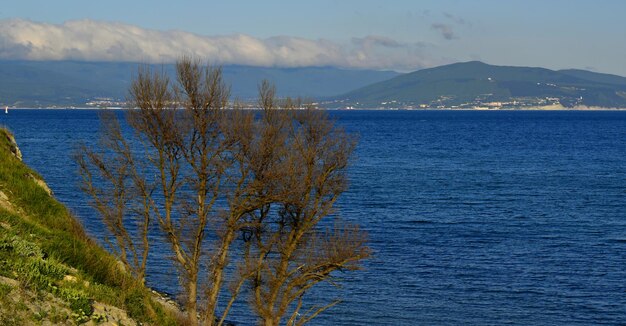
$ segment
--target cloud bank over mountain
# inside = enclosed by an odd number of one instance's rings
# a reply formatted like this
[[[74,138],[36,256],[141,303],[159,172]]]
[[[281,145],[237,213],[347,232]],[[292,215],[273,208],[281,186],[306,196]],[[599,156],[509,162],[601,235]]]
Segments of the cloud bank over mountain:
[[[205,36],[183,31],[163,31],[147,29],[123,23],[83,20],[68,21],[61,24],[43,23],[20,19],[0,20],[0,59],[37,60],[116,61],[134,62],[165,63],[173,62],[182,55],[190,55],[208,60],[217,64],[233,64],[272,67],[332,66],[346,68],[389,69],[404,71],[428,67],[443,63],[427,54],[433,45],[422,43],[403,43],[383,36],[368,36],[361,38],[353,38],[349,43],[343,44],[323,39],[314,40],[289,36],[279,36],[263,39],[242,34],[219,36]]]

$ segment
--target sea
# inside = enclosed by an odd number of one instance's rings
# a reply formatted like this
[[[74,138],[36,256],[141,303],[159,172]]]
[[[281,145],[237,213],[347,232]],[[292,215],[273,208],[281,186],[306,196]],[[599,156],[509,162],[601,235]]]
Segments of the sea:
[[[314,300],[329,300],[340,296],[342,302],[313,320],[312,325],[626,325],[626,111],[402,111],[350,110],[328,112],[338,125],[357,135],[359,140],[354,159],[349,169],[350,186],[336,205],[343,220],[359,223],[368,233],[373,257],[365,262],[361,271],[336,274],[342,287],[324,286],[313,291]],[[101,241],[104,228],[79,189],[79,178],[71,154],[79,142],[94,144],[98,136],[99,122],[96,110],[65,109],[15,110],[0,115],[0,122],[14,133],[26,163],[41,173],[55,194],[82,222],[90,235]],[[159,291],[176,295],[175,276],[166,250],[155,252],[151,259],[155,263],[149,272],[148,284]],[[239,325],[255,324],[243,301],[228,318]]]

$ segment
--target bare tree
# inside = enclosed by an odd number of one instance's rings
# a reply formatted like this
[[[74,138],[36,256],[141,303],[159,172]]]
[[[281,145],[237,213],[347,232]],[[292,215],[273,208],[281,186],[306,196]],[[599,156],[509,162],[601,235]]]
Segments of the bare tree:
[[[130,88],[127,122],[133,133],[124,133],[114,116],[103,117],[103,140],[98,151],[83,148],[77,158],[87,191],[115,239],[121,260],[141,278],[145,277],[147,250],[154,236],[148,236],[151,221],[157,221],[163,239],[169,244],[184,294],[184,304],[190,324],[222,325],[245,285],[250,285],[254,310],[265,325],[277,325],[289,313],[289,325],[303,324],[337,302],[318,307],[313,306],[301,315],[307,291],[317,283],[332,280],[332,272],[359,268],[358,262],[369,255],[364,233],[355,226],[345,223],[319,223],[333,216],[333,205],[346,186],[346,168],[355,144],[354,140],[334,125],[325,114],[312,109],[300,111],[301,101],[277,101],[274,86],[265,81],[259,88],[261,112],[228,107],[230,90],[223,81],[221,68],[206,67],[189,58],[182,58],[176,65],[176,80],[173,84],[165,73],[145,68],[140,69]],[[139,228],[128,228],[128,219],[141,221]]]
[[[74,157],[83,180],[82,189],[92,197],[91,205],[99,212],[105,225],[115,240],[114,244],[105,238],[111,249],[121,261],[126,269],[132,273],[143,285],[145,281],[145,275],[149,246],[148,233],[151,221],[149,209],[145,200],[146,194],[150,192],[144,180],[137,174],[136,167],[129,145],[122,134],[120,126],[113,113],[107,111],[100,113],[100,119],[102,123],[100,143],[101,152],[95,152],[83,144],[76,153]]]
[[[317,283],[332,280],[331,272],[358,269],[360,260],[367,258],[370,253],[366,245],[366,236],[357,226],[335,220],[335,226],[324,229],[319,227],[320,222],[332,216],[334,204],[347,185],[346,169],[355,145],[354,140],[332,123],[324,113],[313,109],[293,110],[302,106],[300,101],[285,100],[282,108],[276,108],[273,89],[264,83],[260,88],[260,104],[264,107],[263,131],[274,131],[279,137],[273,139],[272,150],[262,150],[268,157],[260,162],[270,161],[273,166],[265,169],[257,165],[259,181],[264,184],[265,195],[270,194],[274,199],[250,215],[251,233],[246,255],[248,269],[252,271],[253,306],[263,325],[278,325],[291,309],[287,325],[302,325],[337,303],[337,299],[326,305],[308,307],[306,312],[301,313],[307,291]]]
[[[131,97],[136,110],[129,111],[128,122],[145,145],[148,159],[157,176],[154,180],[159,193],[149,198],[152,211],[172,249],[184,290],[185,305],[191,324],[198,325],[198,298],[203,279],[199,278],[199,272],[205,258],[208,223],[220,217],[214,206],[220,195],[228,162],[224,156],[229,146],[220,129],[224,108],[228,105],[229,90],[223,82],[220,68],[203,67],[196,61],[184,58],[177,63],[177,83],[175,87],[170,85],[166,75],[140,72],[131,87]],[[222,285],[221,274],[225,263],[210,264],[213,278],[210,282],[206,304],[208,323],[212,323],[219,292]]]

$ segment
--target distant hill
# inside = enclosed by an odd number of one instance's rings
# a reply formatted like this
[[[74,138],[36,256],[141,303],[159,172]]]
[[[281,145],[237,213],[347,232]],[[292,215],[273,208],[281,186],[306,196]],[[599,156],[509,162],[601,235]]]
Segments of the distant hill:
[[[585,70],[573,69],[569,69],[565,70],[560,70],[557,72],[578,78],[599,83],[614,85],[626,86],[626,77],[610,74],[598,73]]]
[[[137,72],[138,63],[58,61],[0,61],[0,104],[23,107],[58,106],[84,106],[86,102],[99,98],[124,99],[133,74]],[[280,96],[299,96],[315,98],[344,93],[357,88],[397,76],[399,73],[388,71],[360,70],[347,70],[329,67],[285,68],[270,68],[243,66],[223,66],[224,79],[232,85],[232,96],[244,99],[256,98],[257,84],[264,79],[274,82]],[[169,65],[153,65],[156,69],[161,69],[172,74],[175,66]]]
[[[559,104],[568,107],[579,105],[611,107],[626,107],[626,78],[614,75],[596,73],[583,70],[567,70],[555,71],[543,68],[496,66],[474,61],[447,65],[408,73],[349,92],[331,99],[328,106],[381,107],[457,107],[466,108],[538,106]]]

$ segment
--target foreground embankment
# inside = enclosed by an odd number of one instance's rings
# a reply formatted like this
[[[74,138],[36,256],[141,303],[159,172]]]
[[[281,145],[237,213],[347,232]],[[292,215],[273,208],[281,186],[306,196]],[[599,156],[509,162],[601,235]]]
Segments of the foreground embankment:
[[[164,303],[156,295],[126,273],[116,259],[86,235],[81,225],[64,206],[54,199],[52,192],[40,176],[21,161],[21,153],[12,135],[8,130],[0,128],[0,325],[40,324],[112,324],[135,325],[139,323],[164,325],[177,324],[175,308]]]

